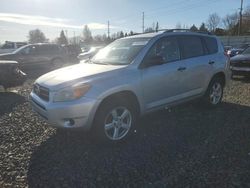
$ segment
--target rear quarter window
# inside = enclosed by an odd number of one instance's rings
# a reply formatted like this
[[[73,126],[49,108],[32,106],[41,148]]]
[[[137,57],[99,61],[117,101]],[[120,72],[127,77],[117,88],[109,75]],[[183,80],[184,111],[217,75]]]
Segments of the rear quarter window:
[[[197,36],[181,36],[180,39],[182,50],[182,58],[184,59],[189,58],[196,57],[204,55],[204,51],[201,39]]]
[[[206,47],[207,48],[208,54],[213,54],[218,52],[218,47],[217,40],[215,38],[209,37],[205,37],[202,39],[204,39]]]

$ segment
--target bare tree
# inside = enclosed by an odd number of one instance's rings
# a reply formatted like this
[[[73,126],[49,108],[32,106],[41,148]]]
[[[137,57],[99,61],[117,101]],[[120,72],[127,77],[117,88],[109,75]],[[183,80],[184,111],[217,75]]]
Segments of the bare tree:
[[[47,40],[44,34],[41,30],[37,29],[33,30],[30,30],[29,33],[28,37],[29,43],[33,44],[34,43],[43,43],[47,41]]]
[[[153,27],[149,27],[147,28],[146,28],[144,32],[146,33],[150,33],[155,31]]]
[[[222,22],[226,30],[230,31],[229,32],[237,25],[238,21],[238,15],[236,11],[235,13],[228,15],[227,15],[223,18]]]
[[[214,32],[215,32],[216,29],[219,25],[221,21],[221,19],[218,15],[217,13],[212,13],[214,14],[210,14],[208,19],[207,22],[207,26],[209,30],[209,31]]]
[[[247,7],[246,7],[243,14],[242,27],[242,32],[245,34],[249,34],[250,32],[250,6],[249,6]]]
[[[90,43],[93,41],[92,34],[88,26],[86,25],[85,24],[83,31],[83,38],[84,42],[89,44]]]

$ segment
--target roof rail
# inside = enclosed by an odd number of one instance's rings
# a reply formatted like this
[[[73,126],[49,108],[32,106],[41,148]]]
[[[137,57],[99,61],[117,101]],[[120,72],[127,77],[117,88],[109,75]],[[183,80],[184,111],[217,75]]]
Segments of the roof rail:
[[[213,35],[212,33],[207,31],[208,32],[204,31],[193,31],[189,29],[160,29],[156,31],[155,31],[140,33],[134,33],[134,35],[146,34],[151,33],[163,32],[164,33],[179,32],[191,32],[205,34],[209,35]]]
[[[165,32],[167,33],[172,32],[190,32],[190,29],[167,29]]]
[[[210,32],[200,31],[193,31],[189,29],[169,29],[167,30],[163,33],[177,32],[194,32],[203,34],[214,35]]]

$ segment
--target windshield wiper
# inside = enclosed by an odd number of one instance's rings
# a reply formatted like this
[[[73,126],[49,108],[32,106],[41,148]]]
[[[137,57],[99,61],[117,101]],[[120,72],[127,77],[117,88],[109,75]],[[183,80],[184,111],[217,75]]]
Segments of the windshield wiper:
[[[92,61],[92,60],[90,61],[94,64],[106,65],[110,65],[110,63],[97,61]]]

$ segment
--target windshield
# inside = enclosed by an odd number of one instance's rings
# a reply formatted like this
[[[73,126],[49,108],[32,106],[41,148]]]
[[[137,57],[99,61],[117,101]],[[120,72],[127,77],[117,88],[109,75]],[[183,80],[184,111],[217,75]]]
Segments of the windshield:
[[[242,53],[243,54],[250,54],[250,47],[249,47],[245,49]]]
[[[15,54],[20,52],[28,46],[29,45],[24,45],[26,46],[23,46],[19,48],[13,52]]]
[[[147,43],[150,39],[151,38],[127,38],[123,39],[117,40],[98,52],[94,57],[93,56],[92,62],[98,64],[102,64],[121,65],[125,65],[130,64],[135,57],[140,51]]]

